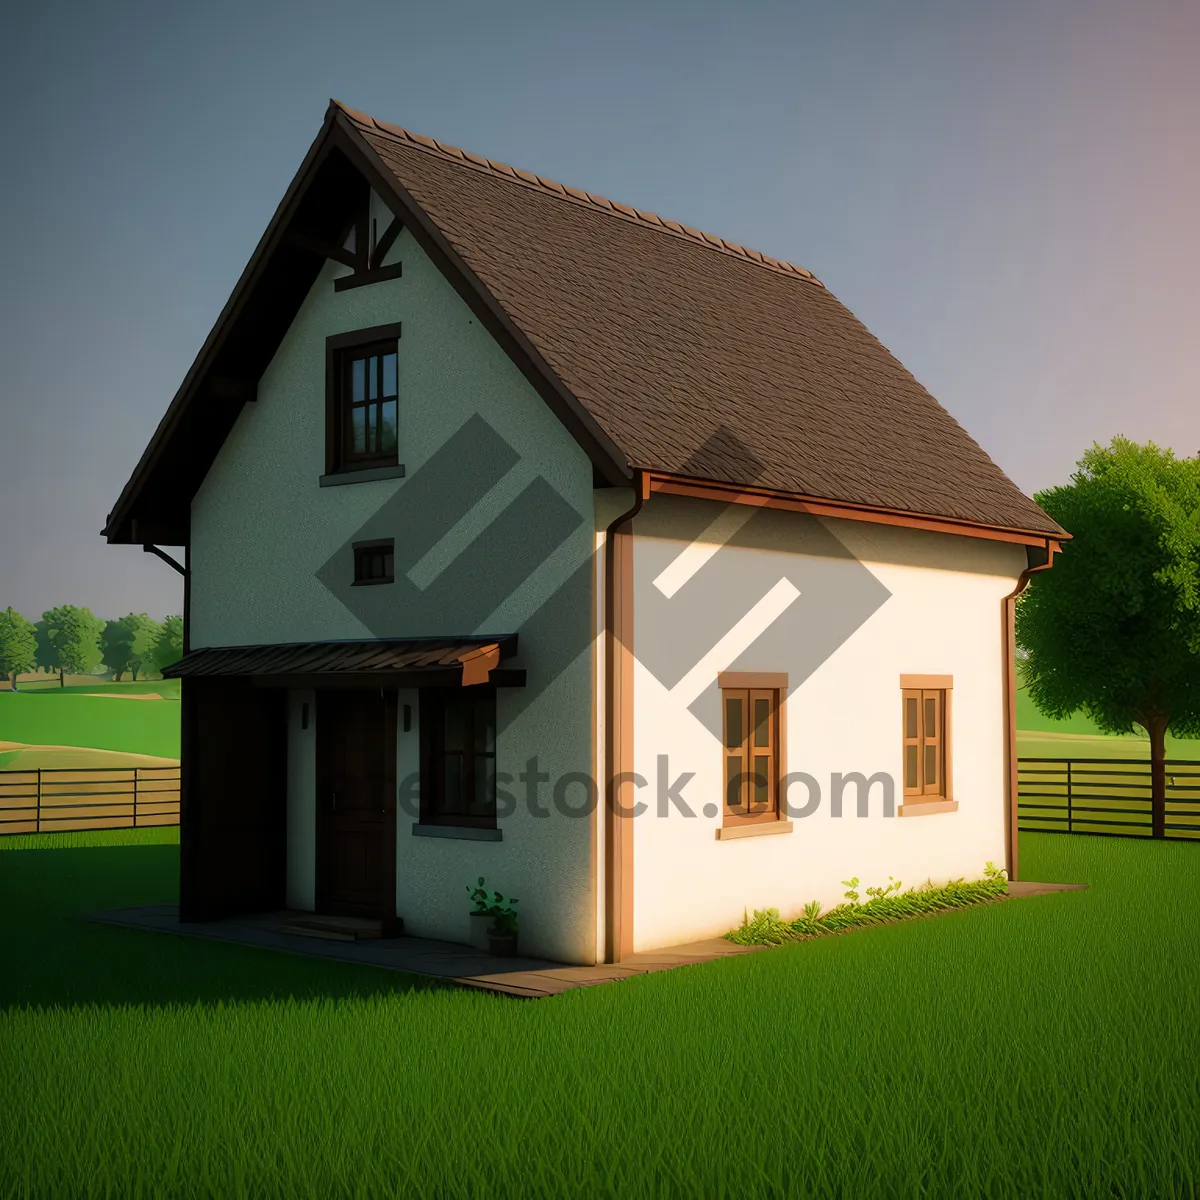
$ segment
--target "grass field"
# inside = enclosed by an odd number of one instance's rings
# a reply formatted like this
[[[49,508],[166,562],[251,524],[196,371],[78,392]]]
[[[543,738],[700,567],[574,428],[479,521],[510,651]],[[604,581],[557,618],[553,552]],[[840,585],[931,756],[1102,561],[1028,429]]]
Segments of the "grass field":
[[[41,692],[93,694],[124,693],[151,693],[178,700],[180,680],[176,679],[126,680],[116,682],[100,677],[68,675],[64,686],[60,684],[56,676],[49,676],[33,678],[22,678],[19,683],[19,692]],[[0,691],[11,690],[6,686],[0,686]]]
[[[178,760],[180,739],[180,706],[178,702],[178,680],[131,684],[96,684],[88,687],[0,693],[0,743],[15,743],[22,747],[84,748]],[[73,765],[122,765],[97,757]],[[46,761],[43,765],[68,765]]]
[[[1022,838],[1022,861],[1030,877],[1091,883],[1091,890],[990,905],[531,1001],[429,986],[389,973],[74,921],[76,911],[174,898],[178,851],[172,844],[0,852],[0,930],[8,967],[0,977],[0,1195],[298,1197],[401,1195],[490,1196],[1195,1196],[1200,1178],[1200,846],[1031,835]]]
[[[1149,759],[1149,741],[1146,735],[1115,736],[1103,734],[1089,718],[1079,712],[1061,722],[1044,716],[1036,709],[1025,688],[1019,688],[1017,695],[1018,754],[1023,757],[1056,757]],[[1189,760],[1200,760],[1200,739],[1179,739],[1167,735],[1167,757]]]

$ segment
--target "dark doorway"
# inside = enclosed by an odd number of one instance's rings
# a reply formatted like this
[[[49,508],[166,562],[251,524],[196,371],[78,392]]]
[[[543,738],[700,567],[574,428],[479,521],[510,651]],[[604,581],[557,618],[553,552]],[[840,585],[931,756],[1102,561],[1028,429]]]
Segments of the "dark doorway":
[[[183,921],[205,921],[275,909],[284,904],[286,869],[286,716],[283,693],[253,687],[246,678],[233,677],[189,678],[181,689],[182,713],[180,856],[180,914]]]
[[[396,782],[396,692],[331,689],[317,692],[317,787],[318,843],[317,908],[319,912],[391,919],[395,914]]]

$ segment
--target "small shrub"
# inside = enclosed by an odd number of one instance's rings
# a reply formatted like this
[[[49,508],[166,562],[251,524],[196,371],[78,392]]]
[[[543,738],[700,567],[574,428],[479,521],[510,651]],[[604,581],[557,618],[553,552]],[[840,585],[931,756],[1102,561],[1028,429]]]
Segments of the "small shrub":
[[[748,917],[744,912],[742,925],[724,936],[734,944],[748,945],[778,945],[794,939],[792,926],[781,918],[777,907],[764,910],[755,910],[753,917]]]
[[[934,912],[947,911],[998,898],[1006,893],[1007,880],[1005,871],[989,861],[985,868],[983,880],[967,882],[959,878],[939,887],[929,881],[901,893],[902,882],[889,877],[889,885],[865,889],[868,900],[860,903],[859,877],[844,881],[846,902],[822,914],[819,901],[813,901],[806,905],[802,916],[789,923],[780,918],[778,909],[755,910],[753,917],[743,916],[741,927],[724,935],[728,940],[744,945],[777,945],[788,941],[881,924]]]

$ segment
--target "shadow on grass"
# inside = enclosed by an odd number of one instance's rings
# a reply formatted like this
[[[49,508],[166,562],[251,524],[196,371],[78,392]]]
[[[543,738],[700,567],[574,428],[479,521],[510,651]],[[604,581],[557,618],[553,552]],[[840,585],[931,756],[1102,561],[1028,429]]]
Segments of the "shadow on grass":
[[[246,947],[101,925],[77,919],[80,915],[112,907],[178,902],[178,845],[141,845],[17,851],[0,854],[0,939],[6,968],[0,972],[0,1010],[31,1006],[211,1004],[278,999],[333,999],[395,993],[444,986],[436,982],[391,971],[305,958]]]

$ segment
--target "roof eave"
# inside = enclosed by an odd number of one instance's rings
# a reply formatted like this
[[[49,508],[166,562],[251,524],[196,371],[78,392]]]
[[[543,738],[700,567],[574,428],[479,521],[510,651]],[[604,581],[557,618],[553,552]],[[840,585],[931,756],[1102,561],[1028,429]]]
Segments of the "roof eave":
[[[1050,546],[1071,539],[1071,535],[1044,513],[1055,529],[1045,530],[945,516],[938,514],[860,504],[822,497],[758,487],[723,483],[648,469],[651,491],[663,493],[802,512],[824,517],[832,517],[920,529],[1030,546]]]

